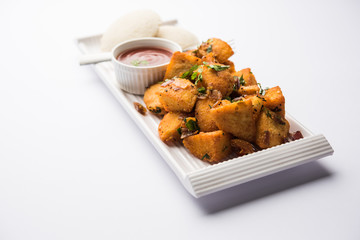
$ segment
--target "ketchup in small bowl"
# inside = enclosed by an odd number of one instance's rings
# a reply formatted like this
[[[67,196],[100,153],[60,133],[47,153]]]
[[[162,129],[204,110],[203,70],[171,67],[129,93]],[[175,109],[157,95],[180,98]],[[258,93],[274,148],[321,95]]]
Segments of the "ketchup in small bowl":
[[[146,88],[154,84],[155,83],[163,80],[167,66],[169,63],[174,52],[182,51],[181,47],[176,42],[161,38],[140,38],[130,40],[120,43],[113,48],[111,58],[114,66],[115,76],[120,88],[130,93],[140,95],[144,94]]]
[[[163,48],[149,47],[143,47],[139,48],[136,48],[125,51],[121,53],[117,56],[117,60],[125,64],[132,66],[140,67],[151,66],[156,66],[168,63],[170,61],[172,54],[172,52],[168,50]]]

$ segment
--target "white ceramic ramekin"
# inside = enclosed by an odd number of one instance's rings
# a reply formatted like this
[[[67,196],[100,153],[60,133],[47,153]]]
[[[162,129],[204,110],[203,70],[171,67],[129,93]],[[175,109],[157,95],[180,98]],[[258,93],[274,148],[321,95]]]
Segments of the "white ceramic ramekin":
[[[144,47],[155,47],[168,49],[170,52],[182,51],[181,47],[176,43],[166,39],[158,38],[139,38],[123,42],[114,47],[112,51],[112,61],[113,63],[117,81],[118,81],[120,88],[130,93],[141,95],[144,94],[147,87],[163,79],[168,63],[163,64],[155,66],[133,66],[125,64],[121,62],[116,59],[119,54],[127,50],[139,48]]]

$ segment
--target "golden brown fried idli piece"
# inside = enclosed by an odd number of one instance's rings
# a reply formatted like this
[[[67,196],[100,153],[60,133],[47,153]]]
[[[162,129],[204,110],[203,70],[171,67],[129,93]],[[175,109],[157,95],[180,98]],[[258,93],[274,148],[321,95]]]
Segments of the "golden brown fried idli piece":
[[[242,95],[249,95],[256,94],[258,93],[260,89],[255,78],[254,74],[252,73],[250,68],[245,68],[233,74],[234,78],[234,82],[235,80],[239,86],[238,91],[239,94]]]
[[[166,113],[164,108],[160,101],[159,97],[159,93],[161,88],[161,83],[157,83],[155,84],[154,84],[148,88],[146,90],[144,94],[144,102],[148,110],[154,114],[159,115],[163,115]]]
[[[179,52],[175,52],[172,56],[165,73],[164,80],[173,78],[174,77],[179,77],[184,73],[189,70],[189,69],[195,65],[199,65],[202,63],[200,58],[191,55],[186,53]]]
[[[226,132],[230,133],[239,138],[245,140],[252,143],[255,139],[256,133],[256,126],[255,121],[253,116],[253,112],[252,101],[248,99],[244,99],[243,101],[235,102],[217,107],[210,110],[211,113],[218,128]]]
[[[220,39],[216,38],[211,38],[201,44],[198,49],[198,54],[200,57],[204,57],[208,54],[213,53],[218,62],[223,63],[230,57],[234,54],[234,53],[230,45],[224,41]]]
[[[251,100],[253,109],[253,117],[256,122],[260,114],[264,104],[263,99],[261,96],[257,95],[248,95],[243,98]]]
[[[243,77],[245,83],[244,84],[245,86],[256,85],[257,85],[257,82],[255,77],[253,73],[252,73],[250,68],[246,68],[244,69],[243,69],[234,73],[234,76]]]
[[[279,86],[275,86],[277,87],[270,88],[265,91],[265,95],[263,96],[262,96],[264,100],[264,106],[268,108],[272,111],[278,113],[283,117],[285,117],[285,98],[282,93],[281,89]]]
[[[200,131],[205,132],[209,132],[213,131],[218,130],[218,128],[215,123],[212,116],[209,111],[217,101],[216,99],[207,98],[205,99],[198,99],[195,106],[195,116],[197,120],[197,123],[200,129]]]
[[[225,69],[220,71],[217,71],[211,68],[208,67],[211,66],[216,66],[223,67],[226,65],[218,64],[210,64],[208,65],[202,65],[194,72],[198,72],[201,73],[202,77],[201,85],[207,88],[207,89],[211,89],[220,91],[223,97],[227,96],[232,93],[233,89],[234,81],[229,69]]]
[[[286,138],[288,135],[290,126],[287,120],[279,114],[275,113],[267,108],[264,108],[261,113],[257,122],[257,131],[255,143],[261,148],[264,149],[272,147],[284,143]]]
[[[183,141],[185,147],[196,157],[200,159],[211,163],[218,162],[222,160],[228,156],[231,152],[231,146],[230,142],[231,138],[231,135],[227,133],[220,130],[209,132],[203,133],[205,132],[200,132],[199,134],[187,137]]]
[[[181,113],[175,112],[170,112],[165,114],[158,127],[158,131],[160,139],[165,142],[173,141],[177,141],[180,140],[180,132],[178,129],[180,128],[183,121],[184,117]]]
[[[188,80],[180,78],[176,78],[171,81],[170,79],[168,84],[164,83],[160,89],[159,94],[159,99],[165,110],[169,112],[191,112],[194,106],[197,99],[197,94],[198,92],[196,87],[193,83]]]

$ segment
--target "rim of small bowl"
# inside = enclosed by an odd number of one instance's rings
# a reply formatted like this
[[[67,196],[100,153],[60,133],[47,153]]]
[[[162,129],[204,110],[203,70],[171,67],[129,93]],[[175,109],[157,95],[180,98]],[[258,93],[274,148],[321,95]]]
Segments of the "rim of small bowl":
[[[179,49],[175,51],[170,51],[173,53],[172,54],[177,51],[182,51],[182,50],[181,46],[177,43],[173,41],[164,38],[150,37],[146,37],[142,38],[136,38],[125,41],[118,44],[112,49],[111,54],[112,60],[121,65],[129,68],[142,69],[147,69],[161,67],[165,66],[169,64],[169,62],[158,65],[150,66],[132,66],[121,62],[116,59],[117,57],[118,56],[114,56],[116,49],[125,44],[127,44],[131,42],[135,42],[145,40],[152,40],[166,42],[171,44],[175,46],[175,47]],[[122,51],[120,52],[122,52],[133,48],[129,48]],[[143,46],[146,47],[146,45]],[[167,48],[166,48],[166,49],[170,50]]]

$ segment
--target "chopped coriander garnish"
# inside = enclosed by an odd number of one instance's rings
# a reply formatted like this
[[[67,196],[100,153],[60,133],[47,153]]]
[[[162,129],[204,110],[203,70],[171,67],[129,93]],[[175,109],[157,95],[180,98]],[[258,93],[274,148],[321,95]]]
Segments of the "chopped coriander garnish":
[[[205,155],[200,159],[203,160],[206,158],[206,159],[210,159],[210,157],[206,152]]]
[[[191,131],[195,131],[199,130],[199,128],[196,122],[197,121],[195,121],[191,119],[187,120],[185,118],[186,123],[185,121],[185,126]]]
[[[197,84],[200,80],[201,82],[203,78],[202,75],[202,74],[201,71],[198,75],[196,80],[194,84],[197,85]]]
[[[268,88],[263,89],[260,83],[257,83],[260,89],[259,92],[260,95],[264,96],[266,93],[266,91]]]
[[[179,134],[180,136],[182,133],[181,127],[180,126],[177,130],[177,131]]]
[[[149,62],[145,60],[138,60],[136,59],[134,60],[130,63],[134,66],[138,66],[143,65],[144,66],[149,64]]]
[[[245,81],[243,77],[243,73],[239,79],[239,81],[240,85],[244,86],[245,85]]]
[[[198,75],[198,73],[197,72],[193,72],[190,78],[192,79],[190,80],[195,80]]]
[[[185,78],[189,79],[189,80],[194,81],[195,79],[195,83],[194,83],[196,86],[199,81],[202,81],[203,77],[202,74],[202,70],[200,67],[199,69],[195,69],[191,72],[191,76],[189,71],[189,74],[187,74]],[[187,76],[190,75],[190,80]],[[197,64],[196,66],[198,67]]]
[[[206,88],[205,87],[201,87],[196,90],[200,93],[206,93]]]
[[[196,64],[190,68],[189,71],[186,72],[182,74],[181,78],[188,78],[192,76],[194,71],[198,68],[198,64],[197,66]]]
[[[234,91],[238,90],[240,87],[245,85],[246,84],[242,73],[241,77],[235,76],[234,77],[235,82],[233,88]]]
[[[188,72],[184,72],[181,77],[182,78],[186,78],[190,75],[190,71],[186,71]]]
[[[208,48],[206,50],[207,54],[208,53],[212,52],[212,44],[210,44]]]
[[[216,71],[222,71],[227,69],[230,68],[230,65],[224,65],[208,64],[207,62],[203,62],[204,65],[211,69],[214,69]]]

